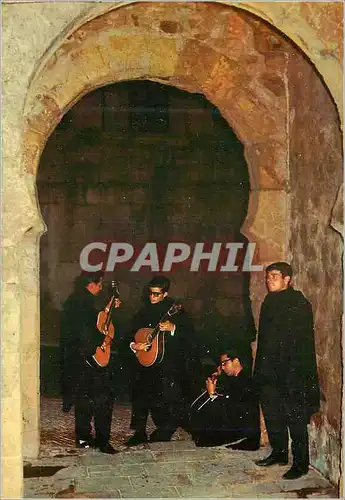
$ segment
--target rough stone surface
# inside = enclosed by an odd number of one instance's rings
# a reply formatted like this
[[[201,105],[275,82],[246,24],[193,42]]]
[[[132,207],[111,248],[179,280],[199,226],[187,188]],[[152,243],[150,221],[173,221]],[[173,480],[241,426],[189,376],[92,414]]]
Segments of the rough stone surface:
[[[37,89],[34,81],[40,78],[42,68],[66,39],[75,29],[98,16],[97,22],[104,23],[103,13],[119,6],[106,4],[41,2],[24,5],[13,3],[3,6],[3,13],[3,123],[3,246],[18,254],[18,260],[4,259],[3,264],[9,280],[3,291],[4,302],[2,319],[3,323],[3,343],[12,346],[12,358],[7,352],[3,360],[3,377],[7,385],[13,374],[12,366],[20,367],[27,354],[22,348],[21,339],[33,324],[32,336],[36,341],[38,361],[39,328],[37,310],[29,311],[22,283],[22,276],[29,275],[33,277],[33,287],[38,301],[38,261],[34,260],[34,270],[25,266],[26,249],[35,247],[35,241],[44,229],[37,208],[37,200],[34,190],[34,182],[25,172],[36,172],[39,154],[42,148],[42,142],[24,140],[23,132],[28,123],[23,123],[24,107],[30,123],[34,123],[34,115],[29,116],[31,108],[40,113],[40,122],[35,122],[39,132],[50,133],[61,115],[53,93],[48,101],[35,101],[36,108],[25,107]],[[296,260],[296,252],[307,246],[309,260],[318,257],[309,242],[293,240],[295,265],[303,278],[299,284],[305,291],[314,279],[310,298],[317,304],[316,313],[320,353],[325,346],[330,360],[336,360],[336,367],[330,375],[322,374],[322,382],[327,398],[325,429],[329,426],[335,430],[339,424],[339,409],[332,394],[338,394],[334,384],[339,378],[340,339],[339,314],[334,303],[341,303],[339,278],[341,274],[339,236],[327,225],[339,186],[339,179],[334,175],[324,196],[314,193],[309,206],[302,181],[298,191],[293,181],[293,217],[297,210],[303,216],[295,221],[296,234],[306,234],[301,225],[302,218],[316,210],[321,214],[322,223],[318,226],[317,221],[311,221],[307,234],[312,240],[316,232],[325,271],[320,279],[320,265],[305,265],[304,259]],[[288,36],[310,57],[330,90],[342,117],[342,5],[335,3],[296,3],[292,5],[278,2],[243,4],[244,8],[263,18]],[[153,28],[156,36],[170,40],[163,46],[177,47],[173,38],[193,27],[195,35],[200,29],[200,39],[217,40],[227,33],[225,21],[217,23],[227,7],[195,4],[183,5],[181,18],[177,17],[177,4],[170,11],[168,4],[150,7],[158,10]],[[20,497],[23,488],[20,474],[21,454],[12,449],[10,455],[2,456],[3,495],[7,497]],[[161,74],[149,75],[142,70],[159,71],[162,58],[156,53],[155,57],[140,61],[140,71],[133,67],[118,76],[162,78],[175,67],[175,58],[163,61],[164,67]],[[136,11],[145,7],[134,4],[113,13],[114,29],[128,25],[127,30],[140,29],[141,17]],[[302,149],[304,155],[307,146],[296,145],[297,139],[307,145],[309,137],[315,137],[315,123],[320,123],[317,115],[313,121],[304,113],[292,147],[291,164],[296,164],[295,150]],[[92,89],[91,73],[84,73],[73,80],[68,103],[60,89],[61,102],[71,106],[83,93]],[[272,80],[273,67],[266,67],[258,81],[280,102],[284,88],[281,77]],[[3,414],[3,446],[10,435],[16,435],[21,450],[22,414],[11,420]],[[253,95],[240,96],[236,111],[250,114],[253,109]],[[182,75],[176,84],[193,91],[200,91],[201,87],[187,75]],[[272,37],[261,37],[259,47],[281,50],[276,35]],[[12,398],[22,401],[22,388],[20,382],[13,387]],[[232,30],[243,33],[244,20],[237,18]],[[309,156],[315,157],[320,141],[309,148]],[[329,342],[325,337],[324,331],[335,331],[335,337]],[[330,102],[333,112],[327,119],[335,124],[337,112]],[[253,286],[253,297],[262,298],[262,291]],[[31,446],[37,447],[38,439],[37,428]],[[250,29],[246,28],[244,41],[251,40]],[[248,66],[257,67],[255,59],[248,58]],[[301,88],[307,80],[296,80],[297,87]],[[223,38],[222,51],[231,46]],[[308,134],[299,133],[304,128],[304,123],[308,124]],[[327,125],[320,140],[327,140]],[[26,152],[34,164],[25,163]],[[232,43],[235,50],[241,49],[241,43]],[[207,23],[198,13],[203,8]],[[89,59],[94,60],[96,51],[91,50]],[[328,156],[324,155],[322,166],[327,164]],[[231,113],[227,110],[226,117],[231,123]],[[264,116],[255,110],[258,121]],[[326,99],[321,96],[319,110]],[[337,128],[333,137],[341,138]],[[24,422],[27,409],[23,401]],[[218,59],[227,58],[228,54],[220,54]],[[331,454],[324,463],[331,464]],[[186,15],[191,13],[188,9],[193,9],[195,16]],[[319,180],[313,184],[316,190],[319,185]],[[324,230],[326,242],[320,237]],[[322,167],[317,173],[323,178]],[[263,123],[266,129],[272,122]],[[321,293],[325,286],[329,293]],[[330,195],[331,203],[326,198],[326,193]],[[24,401],[33,401],[24,395]],[[324,442],[320,442],[319,448],[324,448]],[[85,59],[79,63],[85,67]],[[35,130],[29,127],[28,134]],[[192,25],[186,20],[191,17]],[[254,127],[253,136],[257,135]]]
[[[336,111],[320,80],[316,80],[310,85],[300,85],[301,81],[309,81],[312,69],[302,57],[296,53],[289,66],[290,96],[290,172],[291,194],[291,235],[290,246],[293,266],[297,275],[296,286],[302,290],[312,303],[315,323],[316,350],[319,363],[319,375],[323,399],[322,414],[313,419],[314,432],[318,442],[315,460],[322,462],[324,469],[333,481],[338,474],[338,466],[334,467],[334,458],[340,456],[340,441],[336,444],[333,440],[325,438],[325,429],[331,427],[335,430],[341,426],[341,400],[338,393],[342,383],[341,352],[341,325],[342,309],[341,290],[342,274],[339,266],[343,249],[341,236],[330,226],[331,214],[343,176],[339,123],[336,116]],[[305,142],[300,132],[302,126],[311,139]],[[331,369],[327,369],[322,360],[327,359]]]
[[[112,456],[99,453],[95,450],[77,450],[73,448],[73,429],[65,424],[73,420],[73,416],[58,411],[61,407],[61,401],[42,398],[42,430],[45,434],[39,459],[31,461],[31,467],[63,467],[51,477],[33,477],[25,479],[25,497],[36,498],[42,496],[60,498],[190,498],[311,498],[322,495],[332,498],[338,497],[336,490],[312,468],[306,476],[294,481],[285,481],[281,477],[288,467],[273,466],[267,469],[257,467],[253,460],[266,456],[269,451],[266,446],[255,452],[240,452],[229,450],[223,447],[203,448],[196,448],[189,435],[179,429],[175,434],[172,441],[141,445],[135,448],[126,449],[123,444],[130,415],[127,407],[115,406],[112,429],[112,444],[122,451]],[[55,429],[55,440],[54,445],[46,436],[53,425]]]

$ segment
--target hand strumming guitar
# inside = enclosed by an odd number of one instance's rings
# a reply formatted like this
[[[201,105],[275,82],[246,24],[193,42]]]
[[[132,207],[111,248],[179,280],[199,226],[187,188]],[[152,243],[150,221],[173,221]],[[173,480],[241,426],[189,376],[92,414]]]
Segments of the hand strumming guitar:
[[[171,322],[168,320],[169,321],[161,322],[159,323],[159,327],[160,331],[165,331],[174,332],[176,328],[176,325]]]
[[[176,327],[177,326],[169,321],[164,321],[166,322],[161,322],[159,323],[159,327],[160,331],[168,331],[174,334]],[[131,342],[130,344],[130,348],[134,351],[144,351],[148,348],[149,348],[151,344],[149,343],[135,342]]]
[[[131,342],[130,344],[130,348],[135,351],[143,351],[149,347],[150,347],[150,345],[149,343],[145,343],[137,342],[139,343]]]

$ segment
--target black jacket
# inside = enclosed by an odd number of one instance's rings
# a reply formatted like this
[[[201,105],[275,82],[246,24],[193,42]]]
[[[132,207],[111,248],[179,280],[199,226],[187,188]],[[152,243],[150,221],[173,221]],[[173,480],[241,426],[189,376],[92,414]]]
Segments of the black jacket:
[[[253,389],[252,380],[250,376],[249,369],[244,369],[236,376],[229,376],[222,372],[218,379],[217,386],[217,393],[219,396],[213,400],[210,399],[207,393],[194,403],[191,410],[191,428],[195,439],[200,442],[205,441],[210,445],[218,445],[244,438],[256,438],[259,442],[260,436],[259,407],[257,395]]]
[[[104,335],[100,333],[96,326],[98,314],[98,310],[95,303],[95,297],[85,288],[79,289],[78,287],[69,297],[65,302],[61,313],[60,334],[60,348],[61,378],[63,402],[64,407],[69,408],[74,404],[77,389],[83,382],[86,370],[92,370],[95,377],[101,378],[104,382],[105,391],[109,391],[110,378],[112,373],[110,364],[103,368],[89,368],[85,359],[94,354],[97,346],[101,345],[104,339]]]
[[[286,398],[291,409],[304,407],[309,417],[318,410],[320,397],[316,361],[312,306],[302,293],[291,288],[278,292],[269,292],[266,296],[262,305],[260,315],[258,342],[254,373],[254,379],[259,388],[264,385],[276,387]]]
[[[96,347],[102,344],[105,336],[96,328],[98,312],[95,306],[95,297],[85,288],[74,293],[64,302],[61,318],[61,339],[64,347],[68,348],[71,354],[75,357],[75,361],[82,364],[87,357],[95,353]]]
[[[166,379],[175,381],[184,386],[188,394],[194,394],[200,387],[200,377],[201,371],[200,367],[199,354],[194,329],[191,321],[183,309],[175,315],[168,319],[177,326],[173,336],[169,332],[165,332],[165,352],[161,363],[153,365],[152,367],[142,367],[137,360],[136,364],[139,371],[152,372],[152,376],[159,376],[159,372]],[[134,340],[134,335],[138,329],[146,327],[154,328],[173,303],[173,299],[169,297],[156,304],[147,303],[136,315],[132,322],[130,340]]]

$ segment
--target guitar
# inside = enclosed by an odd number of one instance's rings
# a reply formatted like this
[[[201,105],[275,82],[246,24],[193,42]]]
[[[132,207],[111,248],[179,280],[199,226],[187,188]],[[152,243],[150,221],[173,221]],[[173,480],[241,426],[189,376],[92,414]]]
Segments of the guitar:
[[[134,337],[136,343],[144,343],[149,345],[145,350],[136,352],[136,355],[141,365],[148,367],[156,363],[156,364],[161,363],[164,357],[165,347],[165,332],[159,330],[159,323],[166,321],[172,316],[178,313],[182,308],[182,304],[174,303],[162,317],[155,328],[142,328],[137,331]]]
[[[97,319],[97,328],[105,337],[101,346],[97,346],[96,351],[93,355],[88,357],[85,361],[92,367],[102,368],[108,365],[110,359],[111,349],[111,343],[114,337],[114,327],[111,321],[111,315],[112,311],[116,306],[116,299],[119,298],[119,294],[118,283],[113,280],[111,285],[113,292],[110,300],[104,311],[99,312]]]

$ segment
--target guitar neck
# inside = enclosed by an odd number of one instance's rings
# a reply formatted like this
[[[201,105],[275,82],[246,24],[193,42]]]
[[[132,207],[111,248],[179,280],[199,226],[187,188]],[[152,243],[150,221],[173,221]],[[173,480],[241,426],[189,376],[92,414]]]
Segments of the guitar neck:
[[[111,303],[110,303],[108,315],[105,326],[108,328],[111,321],[111,314],[115,304],[115,295],[113,295],[111,299]]]
[[[169,309],[160,319],[158,323],[153,330],[150,336],[152,340],[157,336],[160,330],[159,325],[162,322],[166,321],[171,315],[170,313],[169,315],[170,309],[169,307]]]

